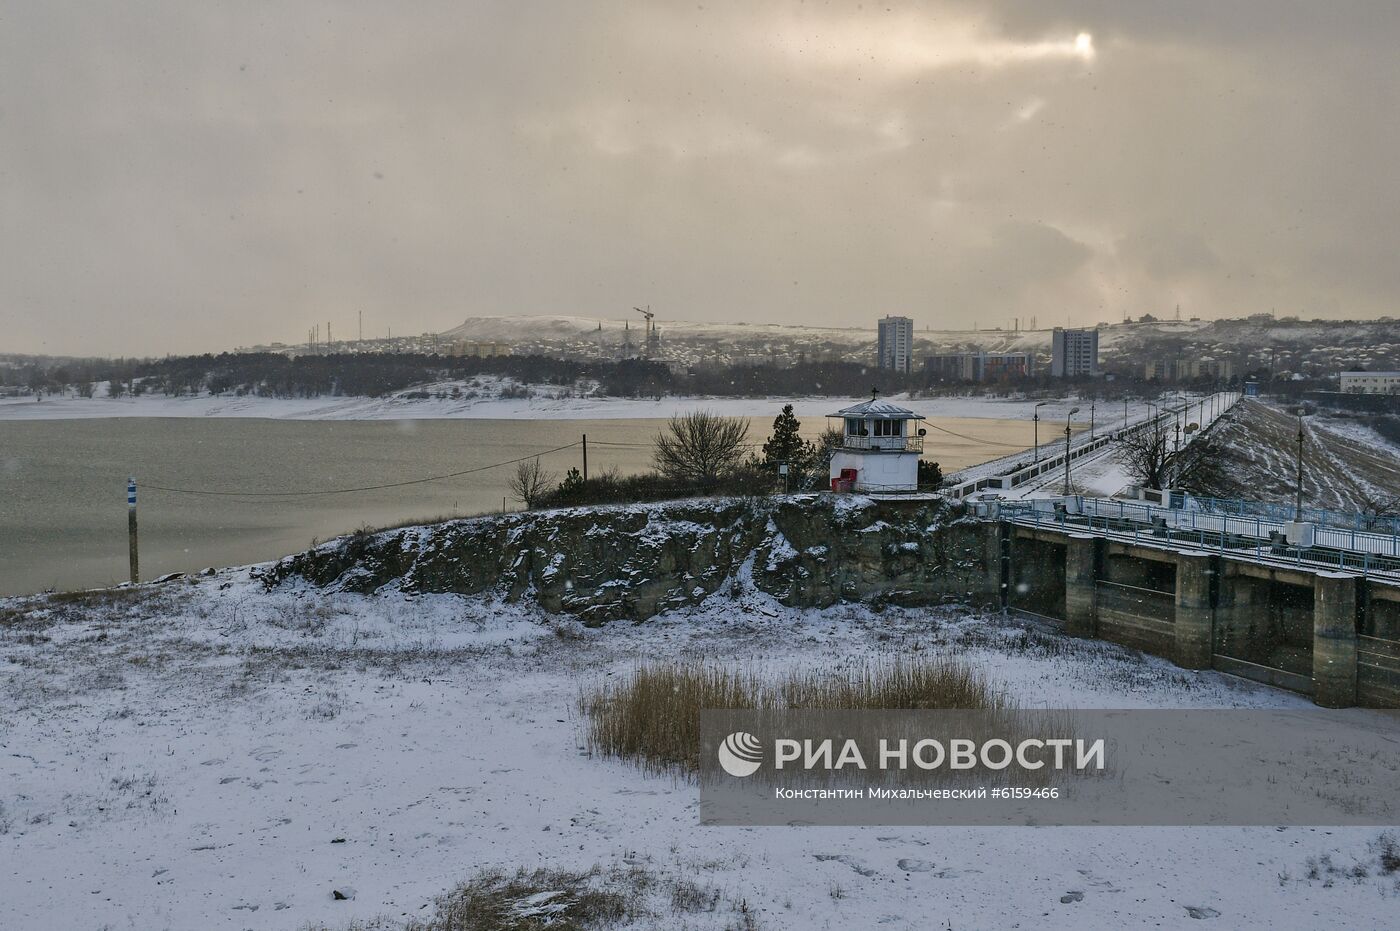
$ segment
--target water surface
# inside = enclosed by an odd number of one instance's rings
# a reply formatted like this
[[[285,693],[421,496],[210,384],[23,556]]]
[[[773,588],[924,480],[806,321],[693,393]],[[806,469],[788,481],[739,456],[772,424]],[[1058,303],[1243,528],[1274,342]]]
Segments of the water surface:
[[[142,577],[269,560],[354,529],[432,517],[475,514],[520,506],[507,498],[511,466],[445,480],[348,494],[314,495],[302,493],[400,482],[476,468],[574,443],[588,434],[590,470],[645,471],[650,465],[650,443],[664,424],[660,419],[320,421],[196,418],[121,418],[0,423],[0,594],[106,585],[127,578],[126,477],[134,474],[141,485],[139,516]],[[977,438],[973,441],[930,429],[925,454],[947,471],[1010,452],[1009,446],[1031,442],[1031,424],[1019,421],[936,417],[930,425]],[[544,455],[541,463],[559,476],[582,461],[578,447]],[[273,491],[298,493],[274,498],[190,495],[158,490],[154,486],[224,492]],[[752,420],[750,439],[760,443],[771,433],[772,415]],[[825,427],[825,421],[807,419],[803,431],[814,435]]]

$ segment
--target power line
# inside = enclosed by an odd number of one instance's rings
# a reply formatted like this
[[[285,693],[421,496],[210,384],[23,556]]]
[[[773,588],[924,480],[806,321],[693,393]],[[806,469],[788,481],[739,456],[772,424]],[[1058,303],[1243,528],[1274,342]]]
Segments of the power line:
[[[987,440],[973,436],[956,432],[939,426],[930,421],[925,421],[929,427],[944,433],[957,437],[986,445],[995,446],[1004,448],[1021,450],[1031,448],[1023,444],[1010,444]]]
[[[579,446],[579,442],[569,444],[513,459],[455,472],[411,480],[350,488],[279,492],[243,491],[221,491],[181,488],[142,483],[141,487],[145,489],[192,495],[228,497],[308,497],[369,491],[411,486],[463,476],[525,461]]]
[[[655,449],[655,443],[637,443],[615,442],[596,440],[590,440],[590,446],[625,448]],[[736,443],[736,448],[760,448],[767,444],[755,442]]]
[[[927,425],[933,429],[960,438],[985,445],[1019,450],[1030,448],[1023,444],[1011,444],[994,441],[957,432],[938,426],[930,421],[926,421]],[[595,440],[590,443],[601,447],[634,448],[653,448],[654,444],[646,443],[632,443]],[[759,448],[766,444],[757,442],[736,444],[743,448]]]

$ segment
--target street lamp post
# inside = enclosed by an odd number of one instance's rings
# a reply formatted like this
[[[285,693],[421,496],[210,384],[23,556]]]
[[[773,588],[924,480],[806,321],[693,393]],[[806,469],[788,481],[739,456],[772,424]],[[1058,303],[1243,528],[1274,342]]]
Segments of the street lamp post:
[[[1063,494],[1067,497],[1070,493],[1070,455],[1071,433],[1071,421],[1072,417],[1075,413],[1079,412],[1080,408],[1074,407],[1068,412],[1065,429],[1064,487]]]
[[[1302,518],[1303,484],[1303,449],[1304,445],[1303,412],[1301,406],[1298,410],[1297,452],[1296,463],[1296,475],[1295,522],[1301,522]]]
[[[1090,441],[1093,442],[1095,431],[1095,422],[1096,400],[1092,400],[1091,403],[1090,414],[1091,412],[1090,427]]]
[[[1190,436],[1201,428],[1201,424],[1192,422],[1186,424],[1183,432],[1187,438],[1188,442],[1190,441]],[[1181,467],[1180,462],[1175,466],[1177,473],[1174,477],[1174,483],[1180,479],[1181,475],[1180,471]]]
[[[1034,436],[1034,449],[1033,462],[1038,464],[1039,456],[1038,431],[1038,426],[1039,418],[1038,409],[1048,403],[1043,401],[1034,405],[1033,410]]]

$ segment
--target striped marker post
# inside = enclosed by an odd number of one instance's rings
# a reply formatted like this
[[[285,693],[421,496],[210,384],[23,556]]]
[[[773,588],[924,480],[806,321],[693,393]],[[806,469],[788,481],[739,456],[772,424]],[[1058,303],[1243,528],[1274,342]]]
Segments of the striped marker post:
[[[129,477],[127,487],[128,523],[130,580],[133,585],[139,582],[138,533],[137,512],[137,489],[135,477]]]

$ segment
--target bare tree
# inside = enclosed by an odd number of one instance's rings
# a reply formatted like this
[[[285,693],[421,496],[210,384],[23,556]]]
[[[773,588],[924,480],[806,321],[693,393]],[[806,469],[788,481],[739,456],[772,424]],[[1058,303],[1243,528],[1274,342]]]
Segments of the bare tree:
[[[539,457],[518,462],[514,473],[509,481],[509,488],[514,498],[521,501],[527,508],[533,508],[542,495],[557,484],[557,478],[543,468]]]
[[[734,469],[740,462],[748,427],[745,419],[724,417],[709,411],[697,411],[671,418],[666,430],[655,439],[653,458],[656,469],[669,480],[695,486],[706,492],[714,491],[724,474]]]
[[[1166,432],[1162,430],[1145,429],[1133,432],[1120,440],[1116,456],[1119,463],[1123,465],[1128,475],[1140,486],[1156,489],[1165,488],[1167,467],[1170,451]]]
[[[1362,509],[1362,515],[1367,523],[1367,527],[1372,529],[1383,526],[1388,526],[1395,518],[1400,517],[1400,494],[1392,494],[1385,492],[1380,492],[1365,498]]]

